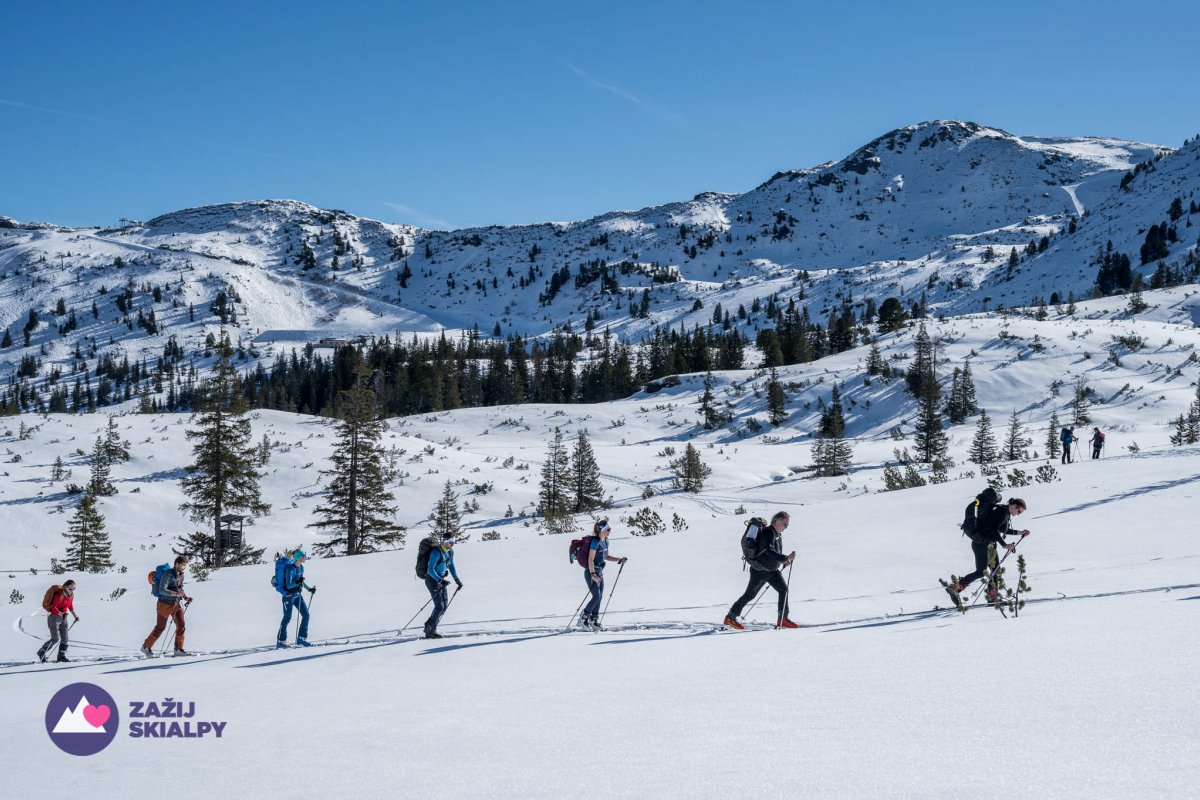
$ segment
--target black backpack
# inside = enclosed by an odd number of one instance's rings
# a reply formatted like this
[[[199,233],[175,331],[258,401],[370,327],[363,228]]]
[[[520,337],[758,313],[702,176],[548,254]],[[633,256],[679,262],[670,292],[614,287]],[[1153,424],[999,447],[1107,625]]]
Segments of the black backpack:
[[[1002,498],[997,489],[989,487],[982,492],[966,507],[964,519],[960,526],[964,534],[974,541],[980,541],[978,531],[979,524],[994,507],[1002,502]]]
[[[421,540],[419,544],[416,565],[416,577],[423,580],[427,575],[430,557],[434,548],[434,544],[431,538],[427,537]]]
[[[760,551],[758,538],[760,533],[770,525],[764,518],[755,517],[747,521],[745,529],[740,541],[744,564],[756,566]]]

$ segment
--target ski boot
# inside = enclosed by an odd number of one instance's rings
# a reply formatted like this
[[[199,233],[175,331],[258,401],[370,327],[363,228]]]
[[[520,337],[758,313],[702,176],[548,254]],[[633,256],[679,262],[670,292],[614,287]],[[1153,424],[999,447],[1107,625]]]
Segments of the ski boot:
[[[312,647],[311,643],[306,640],[306,639],[302,637],[298,637],[296,640],[296,645],[300,647]]]
[[[745,630],[745,626],[737,620],[735,616],[731,614],[728,614],[723,621],[724,626],[737,630]]]
[[[193,654],[187,651],[182,648],[175,648],[173,653],[174,657],[189,657]]]
[[[50,647],[50,643],[46,643],[37,651],[37,655],[40,662],[45,663],[47,662],[47,654]]]
[[[57,663],[70,663],[70,659],[66,657],[65,653],[66,647],[61,647],[58,653],[56,660]]]
[[[800,627],[797,623],[794,622],[785,616],[778,619],[776,627],[778,629],[796,629]]]
[[[286,640],[277,640],[276,649],[286,649],[287,645]]]
[[[154,652],[150,647],[144,646],[140,648],[140,652],[147,658],[154,658],[155,656]]]

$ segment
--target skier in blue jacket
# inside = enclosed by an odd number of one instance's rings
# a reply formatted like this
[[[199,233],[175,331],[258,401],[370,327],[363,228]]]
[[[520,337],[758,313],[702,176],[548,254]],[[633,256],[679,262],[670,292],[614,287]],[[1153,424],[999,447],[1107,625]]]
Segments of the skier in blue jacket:
[[[277,637],[277,648],[286,647],[287,629],[291,619],[293,608],[299,609],[300,621],[296,644],[303,647],[311,646],[307,640],[309,620],[309,609],[301,593],[306,588],[311,592],[315,592],[315,586],[308,586],[304,580],[304,569],[303,564],[307,559],[305,551],[298,549],[291,553],[283,569],[282,585],[276,588],[282,593],[283,615]]]
[[[436,628],[448,604],[447,589],[449,582],[446,578],[447,572],[452,576],[459,590],[464,586],[455,569],[453,549],[455,538],[452,534],[442,536],[440,546],[431,551],[427,570],[424,580],[434,604],[433,612],[424,625],[424,637],[430,639],[443,638],[437,632]]]

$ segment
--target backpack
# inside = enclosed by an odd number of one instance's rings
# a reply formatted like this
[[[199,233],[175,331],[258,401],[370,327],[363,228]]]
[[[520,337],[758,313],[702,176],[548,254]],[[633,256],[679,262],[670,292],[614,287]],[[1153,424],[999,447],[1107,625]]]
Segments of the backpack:
[[[572,540],[569,547],[569,552],[570,562],[577,563],[585,569],[588,569],[588,555],[594,536],[588,535],[578,539]]]
[[[46,592],[43,599],[42,606],[45,611],[49,612],[55,596],[63,591],[63,585],[52,585]]]
[[[286,566],[290,563],[290,559],[286,556],[282,556],[276,560],[275,568],[275,572],[271,580],[272,586],[281,594],[286,594]]]
[[[1097,439],[1099,443],[1103,443],[1105,440],[1105,435],[1103,432],[1097,431]]]
[[[743,560],[746,565],[754,566],[760,553],[758,541],[759,534],[770,525],[764,518],[754,517],[747,521],[745,529],[740,541]]]
[[[416,578],[423,579],[427,577],[430,558],[434,547],[434,543],[430,537],[426,537],[419,542],[416,564]]]
[[[979,541],[977,530],[978,525],[991,510],[1003,500],[997,489],[989,487],[982,492],[966,507],[964,519],[960,526],[964,534],[974,541]]]
[[[161,564],[148,574],[148,582],[150,583],[152,595],[156,597],[162,597],[159,593],[160,583],[164,574],[169,571],[173,571],[173,567],[169,564]]]

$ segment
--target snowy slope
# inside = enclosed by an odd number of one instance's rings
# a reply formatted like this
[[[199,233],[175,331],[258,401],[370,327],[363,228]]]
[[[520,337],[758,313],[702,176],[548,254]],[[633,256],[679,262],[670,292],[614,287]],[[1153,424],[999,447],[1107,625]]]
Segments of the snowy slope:
[[[1200,774],[1199,692],[1191,677],[1200,594],[1200,549],[1187,530],[1195,506],[1200,448],[1169,448],[1166,421],[1188,408],[1200,379],[1194,291],[1184,287],[1146,295],[1153,308],[1131,323],[1119,298],[1081,303],[1074,318],[965,317],[930,323],[942,374],[971,357],[980,400],[1000,426],[1015,408],[1040,451],[1051,410],[1065,418],[1072,380],[1081,376],[1096,392],[1093,416],[1110,434],[1104,459],[1057,467],[1057,480],[1006,490],[1027,500],[1030,601],[1014,621],[988,609],[951,614],[936,578],[968,570],[971,552],[955,526],[981,482],[964,459],[975,421],[950,429],[955,467],[947,484],[883,493],[880,472],[895,448],[911,447],[912,402],[896,383],[864,385],[863,349],[783,370],[790,416],[782,426],[749,436],[743,420],[766,417],[761,376],[749,371],[716,375],[737,417],[737,430],[698,429],[699,376],[684,376],[680,386],[607,404],[484,408],[393,420],[386,444],[398,448],[397,519],[411,529],[402,551],[310,562],[305,573],[318,588],[309,650],[270,650],[279,613],[266,565],[230,569],[192,583],[187,642],[195,659],[143,662],[132,656],[154,620],[144,572],[167,559],[172,537],[194,529],[178,512],[178,480],[187,461],[186,415],[124,415],[117,419],[134,459],[113,469],[120,494],[99,500],[122,572],[81,576],[70,665],[29,664],[46,624],[38,608],[50,556],[61,557],[71,499],[46,478],[59,454],[81,483],[88,469],[80,456],[107,421],[101,415],[9,418],[3,433],[1,580],[25,599],[9,605],[0,643],[0,718],[13,764],[50,764],[65,786],[105,777],[99,797],[143,792],[147,762],[172,772],[176,797],[261,796],[276,791],[282,768],[310,792],[360,796],[615,797],[843,796],[927,797],[932,793],[1004,795],[1035,789],[1039,797],[1187,796]],[[544,537],[528,524],[546,441],[554,429],[589,430],[612,502],[613,554],[629,556],[606,617],[609,633],[561,633],[584,594],[581,570],[566,563],[567,537]],[[46,701],[73,680],[96,682],[121,702],[170,698],[196,702],[199,718],[229,721],[223,740],[118,740],[104,753],[82,762],[55,751],[41,728]],[[309,529],[334,431],[328,420],[259,411],[253,433],[277,442],[262,487],[273,512],[247,529],[251,542],[272,551],[319,538]],[[799,553],[791,581],[798,631],[719,632],[717,624],[744,586],[735,539],[746,516],[784,508],[794,515],[784,542]],[[465,588],[452,605],[437,643],[396,634],[428,597],[411,574],[414,542],[447,479],[481,507],[465,517],[471,536],[456,555]],[[836,379],[842,384],[856,461],[847,478],[806,478],[816,405]],[[664,450],[694,442],[714,474],[697,496],[669,490]],[[668,529],[656,537],[632,537],[622,519],[642,507],[659,513]],[[24,797],[43,786],[41,770],[10,770],[6,789]],[[882,339],[884,356],[901,368],[912,349],[912,330]],[[761,625],[774,617],[770,594],[748,617]],[[1134,353],[1112,339],[1134,331],[1146,340]],[[1046,459],[1033,458],[1015,466],[1031,472]]]

